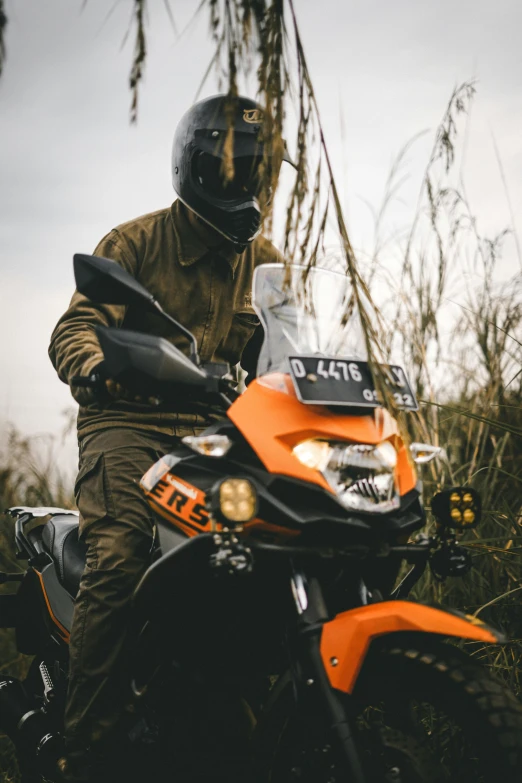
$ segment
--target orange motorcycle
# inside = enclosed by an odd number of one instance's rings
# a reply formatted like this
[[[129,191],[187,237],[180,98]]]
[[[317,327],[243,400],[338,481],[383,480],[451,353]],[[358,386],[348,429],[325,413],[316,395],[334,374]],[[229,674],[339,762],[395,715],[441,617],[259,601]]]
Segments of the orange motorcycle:
[[[157,544],[153,559],[134,596],[133,640],[125,669],[130,742],[172,781],[255,781],[259,783],[324,783],[519,782],[522,778],[522,709],[514,696],[454,641],[499,644],[503,635],[470,616],[408,600],[409,593],[428,565],[439,579],[464,575],[470,568],[469,555],[458,543],[458,533],[479,523],[481,501],[473,488],[457,486],[434,495],[430,505],[438,527],[433,537],[418,532],[427,524],[415,464],[430,460],[438,451],[426,444],[405,445],[394,418],[379,403],[348,278],[329,270],[268,264],[255,270],[252,302],[265,331],[256,379],[239,395],[222,364],[200,364],[194,336],[169,316],[163,314],[191,343],[187,355],[163,338],[115,329],[98,329],[108,375],[129,388],[154,397],[165,408],[183,392],[221,414],[219,421],[199,436],[183,438],[142,477],[141,486],[157,516]],[[29,562],[17,595],[1,597],[0,626],[16,625],[19,650],[36,656],[25,683],[6,676],[0,683],[0,727],[15,740],[27,777],[48,773],[58,749],[66,690],[69,629],[84,556],[75,513],[57,509],[14,508],[18,554]],[[78,289],[95,302],[149,307],[163,312],[150,293],[112,261],[77,254],[74,264]],[[399,408],[416,410],[416,400],[403,368],[392,365],[383,370]],[[75,381],[96,387],[102,380],[93,376]],[[412,565],[400,582],[404,564]]]

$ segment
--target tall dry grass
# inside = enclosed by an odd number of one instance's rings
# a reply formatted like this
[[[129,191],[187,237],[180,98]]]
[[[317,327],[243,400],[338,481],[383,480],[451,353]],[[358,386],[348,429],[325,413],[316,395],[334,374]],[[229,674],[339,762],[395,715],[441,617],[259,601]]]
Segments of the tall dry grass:
[[[517,239],[509,225],[493,237],[481,234],[480,221],[470,210],[459,164],[463,133],[459,133],[474,95],[474,85],[469,82],[454,90],[436,134],[420,192],[417,211],[410,227],[395,242],[384,239],[386,214],[402,176],[407,145],[392,168],[382,208],[376,213],[375,247],[367,263],[367,273],[384,322],[382,340],[389,355],[405,362],[422,406],[417,414],[403,416],[403,425],[412,439],[446,447],[448,463],[426,465],[422,473],[426,506],[436,490],[456,483],[476,487],[483,499],[485,517],[479,528],[462,535],[462,541],[472,554],[473,570],[467,577],[440,582],[428,571],[414,593],[419,600],[442,603],[466,611],[504,629],[511,640],[505,647],[474,649],[518,694],[522,687],[522,278]],[[500,284],[500,265],[513,272]]]

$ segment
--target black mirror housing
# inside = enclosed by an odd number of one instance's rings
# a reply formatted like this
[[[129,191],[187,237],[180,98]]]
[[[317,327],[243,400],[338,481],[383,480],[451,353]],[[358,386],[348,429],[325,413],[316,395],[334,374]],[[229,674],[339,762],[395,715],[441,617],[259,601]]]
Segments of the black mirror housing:
[[[190,331],[163,310],[159,303],[149,291],[130,274],[117,263],[107,258],[83,254],[74,254],[73,261],[75,278],[78,291],[94,303],[112,305],[126,305],[137,304],[154,309],[187,337],[191,345],[190,358],[193,364],[198,365],[199,361],[196,339]]]
[[[192,361],[166,339],[124,329],[96,326],[95,330],[104,355],[105,367],[108,376],[132,388],[134,379],[141,377],[150,384],[151,379],[160,383],[172,383],[194,387],[206,388],[208,375],[205,371],[195,366]]]
[[[95,303],[117,305],[127,305],[139,303],[153,306],[155,301],[153,296],[131,275],[113,260],[97,256],[82,254],[75,254],[73,260],[76,285],[79,292]]]
[[[446,527],[463,530],[472,528],[477,526],[481,519],[482,505],[480,496],[476,490],[466,487],[455,487],[439,492],[432,498],[431,507],[432,512],[439,524]]]

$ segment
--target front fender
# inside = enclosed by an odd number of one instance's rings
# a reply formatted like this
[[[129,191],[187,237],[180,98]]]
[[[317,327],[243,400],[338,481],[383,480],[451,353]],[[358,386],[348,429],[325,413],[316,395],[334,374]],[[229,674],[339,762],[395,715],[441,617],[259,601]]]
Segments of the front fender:
[[[320,647],[322,659],[331,685],[338,690],[348,693],[352,692],[371,642],[376,637],[398,632],[420,632],[492,643],[505,642],[503,635],[473,617],[453,613],[440,609],[407,601],[394,600],[376,603],[347,611],[340,614],[323,626]]]

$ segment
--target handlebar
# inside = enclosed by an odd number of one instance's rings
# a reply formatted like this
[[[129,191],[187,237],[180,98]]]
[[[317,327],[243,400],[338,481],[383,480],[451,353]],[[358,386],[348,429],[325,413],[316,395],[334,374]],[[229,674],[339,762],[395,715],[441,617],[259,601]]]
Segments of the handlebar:
[[[379,557],[395,555],[411,563],[421,563],[427,560],[434,545],[430,542],[419,544],[413,543],[404,545],[387,547],[381,552],[373,550],[371,547],[362,545],[354,546],[344,549],[338,549],[327,547],[313,547],[286,545],[270,544],[249,540],[244,542],[253,550],[283,556],[292,556],[317,557],[327,559],[363,559],[371,555]]]
[[[210,395],[214,395],[214,402],[209,401],[209,408],[217,406],[226,410],[241,394],[223,377],[209,375],[207,384],[201,391],[201,395],[196,395],[193,387],[185,387],[180,384],[164,383],[147,384],[148,389],[140,388],[132,389],[132,383],[127,384],[123,380],[122,386],[132,394],[136,394],[146,399],[157,398],[159,404],[179,403],[180,396],[185,396],[190,388],[191,398],[203,401]],[[101,372],[94,372],[87,376],[73,376],[70,380],[71,386],[91,389],[99,394],[99,400],[100,404],[113,400],[107,390],[105,381],[109,379]]]

